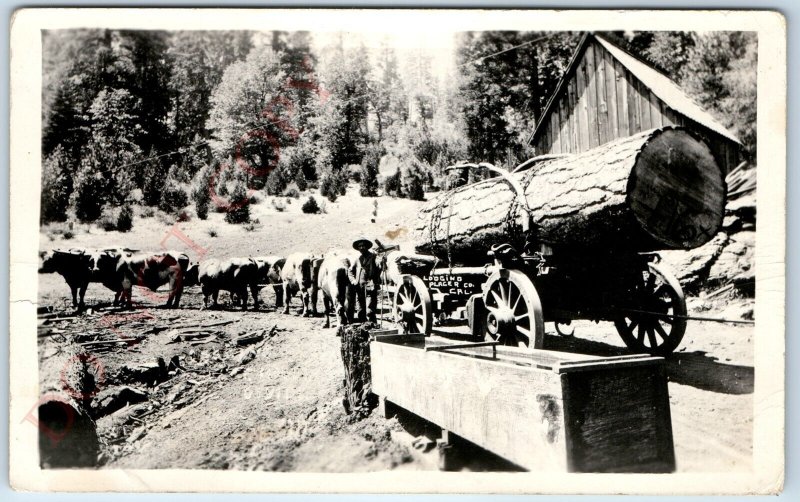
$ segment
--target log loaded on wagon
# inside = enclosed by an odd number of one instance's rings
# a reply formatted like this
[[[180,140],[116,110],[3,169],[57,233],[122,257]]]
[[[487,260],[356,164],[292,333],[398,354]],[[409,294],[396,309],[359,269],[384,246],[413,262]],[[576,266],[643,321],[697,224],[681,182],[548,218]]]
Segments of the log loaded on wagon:
[[[503,344],[542,348],[545,322],[555,322],[557,328],[578,319],[612,321],[625,343],[632,351],[663,355],[676,350],[686,330],[686,305],[682,289],[673,275],[658,264],[657,250],[694,248],[707,242],[718,232],[723,218],[726,190],[722,171],[707,145],[687,129],[666,127],[620,139],[579,154],[542,156],[529,160],[509,172],[487,164],[454,166],[458,168],[485,167],[501,175],[445,192],[423,205],[412,233],[417,256],[398,256],[394,313],[409,332],[430,333],[433,319],[453,315],[467,318],[473,334],[481,340],[487,336]]]

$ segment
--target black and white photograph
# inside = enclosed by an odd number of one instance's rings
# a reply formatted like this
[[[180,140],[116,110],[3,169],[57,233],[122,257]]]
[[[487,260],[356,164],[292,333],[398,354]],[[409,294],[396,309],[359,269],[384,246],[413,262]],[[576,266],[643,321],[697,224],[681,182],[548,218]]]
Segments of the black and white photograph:
[[[17,12],[11,31],[11,480],[19,490],[604,493],[780,493],[783,481],[783,353],[786,41],[785,20],[777,13],[509,11],[30,9]]]

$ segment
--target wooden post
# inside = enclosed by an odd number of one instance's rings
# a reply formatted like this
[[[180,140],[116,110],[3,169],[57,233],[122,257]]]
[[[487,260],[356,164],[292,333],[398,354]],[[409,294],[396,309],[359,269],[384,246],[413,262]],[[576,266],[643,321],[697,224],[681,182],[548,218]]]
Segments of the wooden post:
[[[446,429],[442,429],[440,438],[436,440],[438,455],[438,468],[442,471],[450,472],[458,470],[458,465],[457,456],[453,446],[451,433]]]

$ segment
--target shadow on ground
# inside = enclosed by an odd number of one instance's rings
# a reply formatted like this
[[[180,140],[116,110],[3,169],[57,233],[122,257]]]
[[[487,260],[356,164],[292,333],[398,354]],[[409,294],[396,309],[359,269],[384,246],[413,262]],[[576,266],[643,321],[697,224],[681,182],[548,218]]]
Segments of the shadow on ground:
[[[754,392],[754,367],[721,363],[717,358],[702,351],[693,352],[677,352],[666,357],[666,367],[669,381],[713,392],[729,394],[749,394]],[[565,337],[545,335],[544,348],[548,350],[562,351],[601,356],[615,356],[628,354],[627,349],[600,342],[583,339],[576,337]]]

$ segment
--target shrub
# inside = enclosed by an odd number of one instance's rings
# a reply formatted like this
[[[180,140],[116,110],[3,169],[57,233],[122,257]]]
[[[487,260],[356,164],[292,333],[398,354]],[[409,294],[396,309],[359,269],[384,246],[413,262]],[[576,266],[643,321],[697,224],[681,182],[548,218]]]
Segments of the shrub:
[[[72,239],[74,237],[74,233],[70,230],[66,230],[62,235],[63,239],[68,240]]]
[[[170,214],[176,213],[188,205],[188,196],[182,185],[185,174],[177,165],[173,165],[168,172],[161,194],[161,198],[158,205],[159,209]]]
[[[294,179],[294,183],[295,182],[299,191],[305,191],[308,187],[308,183],[304,173],[302,169],[299,169]]]
[[[211,202],[210,187],[215,170],[214,166],[206,166],[199,171],[196,176],[193,184],[192,197],[194,201],[197,217],[202,220],[207,219],[209,207]]]
[[[129,231],[132,227],[133,211],[130,204],[126,204],[121,207],[115,207],[108,205],[103,207],[101,215],[97,221],[100,227],[107,231],[112,231],[117,230],[123,232]]]
[[[275,209],[279,212],[281,212],[285,211],[286,207],[286,205],[282,202],[277,199],[273,199],[272,204]]]
[[[126,232],[132,229],[133,223],[133,210],[130,204],[126,204],[122,206],[118,217],[116,225],[118,230],[121,232]]]
[[[169,180],[163,190],[161,199],[158,206],[161,210],[167,213],[176,213],[188,204],[188,196],[184,190],[176,184],[170,184]]]
[[[294,198],[299,198],[300,194],[298,190],[294,188],[289,188],[284,194],[284,196]]]
[[[148,157],[148,161],[144,163],[142,171],[143,183],[142,187],[143,203],[149,206],[155,206],[160,203],[162,195],[162,190],[164,185],[163,178],[164,169],[155,149],[151,149]]]
[[[412,200],[422,201],[425,200],[425,196],[422,181],[419,175],[413,173],[410,177],[408,185],[408,198]]]
[[[399,197],[403,197],[402,189],[401,184],[401,173],[399,168],[395,174],[388,177],[385,182],[385,190],[386,194],[395,195]]]
[[[335,202],[339,195],[345,195],[347,187],[347,176],[346,172],[340,172],[336,173],[330,173],[323,176],[320,182],[320,194],[332,202]]]
[[[97,220],[102,214],[103,207],[108,200],[109,195],[108,190],[108,181],[103,174],[96,168],[94,163],[88,159],[84,159],[76,176],[75,187],[72,195],[72,199],[75,209],[77,218],[82,222],[92,222]]]
[[[232,224],[239,223],[246,223],[250,221],[249,199],[245,185],[242,181],[238,181],[231,195],[229,205],[225,217],[225,221]]]
[[[73,179],[69,167],[68,160],[63,148],[59,145],[45,160],[42,170],[41,201],[41,213],[40,217],[41,223],[56,221],[66,221],[67,213],[73,188]]]
[[[363,197],[372,197],[377,196],[378,190],[378,181],[377,177],[381,154],[381,148],[372,144],[366,151],[362,161],[359,173],[360,183],[360,195]]]
[[[218,236],[218,233],[216,229],[212,228],[207,231],[207,232],[209,236],[213,238]]]
[[[281,168],[276,168],[271,171],[267,178],[265,186],[267,194],[275,196],[281,195],[286,188],[287,182]]]
[[[152,207],[146,206],[141,209],[140,216],[143,218],[151,218],[156,215],[155,214],[155,209]]]
[[[208,212],[210,203],[210,196],[203,198],[195,199],[195,207],[198,218],[202,220],[206,220],[208,216]]]
[[[315,198],[312,195],[302,206],[303,213],[310,214],[316,214],[320,212],[320,208]]]

